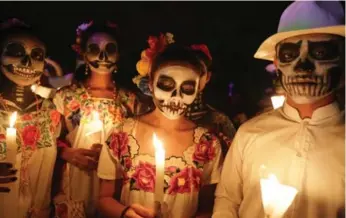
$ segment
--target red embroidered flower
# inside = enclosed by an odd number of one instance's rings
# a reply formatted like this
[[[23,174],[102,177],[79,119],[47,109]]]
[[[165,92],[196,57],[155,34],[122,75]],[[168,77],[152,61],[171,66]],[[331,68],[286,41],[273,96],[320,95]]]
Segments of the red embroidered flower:
[[[163,51],[167,44],[166,39],[164,34],[160,33],[160,35],[159,37],[153,36],[149,36],[148,42],[149,46],[149,48],[144,51],[146,51],[146,55],[151,61],[156,54],[162,51]]]
[[[4,134],[0,134],[0,142],[3,141],[7,140],[6,139],[6,136]]]
[[[147,192],[152,192],[154,191],[155,183],[155,167],[149,163],[145,162],[140,162],[138,166],[136,168],[135,172],[132,177],[136,182],[136,187]]]
[[[85,100],[86,99],[88,98],[88,95],[86,94],[84,94],[80,97]]]
[[[33,118],[31,114],[25,114],[21,116],[21,119],[24,121],[29,121],[33,119]]]
[[[129,152],[128,147],[129,140],[128,137],[127,133],[123,132],[120,132],[112,134],[110,143],[109,145],[112,150],[114,155],[120,159],[121,157]]]
[[[25,146],[31,147],[31,149],[35,149],[38,141],[40,137],[40,132],[38,128],[34,125],[27,125],[23,130],[21,135]]]
[[[54,127],[55,127],[59,124],[61,115],[60,114],[57,110],[52,110],[50,113],[50,118]]]
[[[196,145],[194,154],[193,155],[193,160],[199,163],[205,163],[213,159],[215,155],[215,149],[213,146],[212,140],[204,140],[206,139],[202,140]]]
[[[80,107],[80,103],[78,101],[74,100],[72,100],[69,104],[68,108],[69,107],[72,111],[75,111],[79,109]]]
[[[188,193],[192,191],[199,191],[201,185],[201,181],[202,173],[197,169],[193,167],[187,167],[171,178],[168,190],[167,189],[168,194],[174,194],[181,193],[179,194]]]

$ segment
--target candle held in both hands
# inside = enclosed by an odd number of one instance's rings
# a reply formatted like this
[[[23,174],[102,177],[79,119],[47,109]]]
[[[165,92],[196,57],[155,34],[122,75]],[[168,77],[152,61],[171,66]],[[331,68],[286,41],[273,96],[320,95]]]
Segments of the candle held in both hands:
[[[155,133],[153,135],[153,142],[155,149],[155,161],[156,169],[155,188],[155,202],[159,202],[161,204],[163,203],[164,191],[164,178],[165,158],[165,151],[163,147],[163,143],[158,139]]]
[[[262,196],[262,201],[266,217],[275,218],[281,218],[292,203],[297,193],[298,192],[296,188],[286,185],[280,184],[278,180],[274,174],[269,174],[268,179],[260,179],[261,190]]]
[[[14,112],[10,117],[9,123],[9,127],[6,130],[6,161],[13,164],[13,166],[15,166],[16,160],[17,150],[18,148],[16,140],[16,130],[14,127],[17,117],[17,112]]]

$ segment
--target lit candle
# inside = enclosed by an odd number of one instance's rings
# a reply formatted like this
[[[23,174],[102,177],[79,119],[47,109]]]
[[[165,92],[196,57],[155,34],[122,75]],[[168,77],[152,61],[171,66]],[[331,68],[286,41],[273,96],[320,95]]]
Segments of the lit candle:
[[[92,113],[92,118],[91,122],[87,125],[87,129],[86,134],[85,136],[90,137],[92,136],[93,139],[95,139],[97,140],[92,142],[95,143],[101,143],[102,141],[102,140],[103,122],[99,119],[99,115],[98,112],[94,111]]]
[[[16,160],[17,151],[16,134],[16,130],[14,127],[17,117],[17,112],[14,112],[10,117],[9,126],[10,127],[6,129],[6,161],[13,164],[13,166],[15,166]]]
[[[52,93],[53,89],[52,89],[42,86],[35,84],[34,83],[31,87],[32,92],[46,99],[50,97]]]
[[[285,100],[285,96],[281,95],[277,96],[272,96],[271,99],[272,104],[274,109],[276,109],[282,106]]]
[[[297,193],[298,192],[296,188],[286,185],[280,184],[278,180],[274,174],[269,174],[268,179],[260,179],[261,190],[262,196],[262,201],[265,213],[265,217],[270,218],[281,218],[284,214],[293,201]]]
[[[163,202],[164,190],[164,176],[165,156],[165,151],[163,147],[163,143],[158,139],[155,133],[153,135],[153,142],[155,149],[155,161],[156,169],[155,188],[155,202],[160,203],[161,206]]]

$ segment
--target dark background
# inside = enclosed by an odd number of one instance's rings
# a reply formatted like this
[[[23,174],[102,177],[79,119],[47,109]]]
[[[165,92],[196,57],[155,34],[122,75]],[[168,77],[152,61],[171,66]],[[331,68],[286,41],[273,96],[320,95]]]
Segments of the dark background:
[[[214,2],[107,2],[81,2],[0,2],[0,20],[16,17],[23,20],[35,28],[48,47],[48,56],[55,60],[64,68],[65,72],[70,72],[74,70],[76,56],[71,47],[75,40],[75,30],[80,23],[92,20],[98,21],[109,20],[116,22],[124,40],[120,43],[121,65],[118,82],[133,87],[131,80],[137,74],[135,66],[140,57],[140,52],[147,47],[147,39],[149,35],[168,31],[174,34],[176,42],[187,44],[203,43],[207,44],[213,57],[214,73],[212,79],[205,92],[208,103],[231,116],[233,111],[242,110],[251,116],[257,109],[257,103],[264,93],[264,89],[272,84],[269,75],[264,68],[269,62],[254,59],[253,56],[262,41],[276,32],[281,14],[291,1],[271,2]],[[235,90],[242,96],[243,104],[235,107],[229,104],[228,91],[228,85],[232,81],[235,85]]]

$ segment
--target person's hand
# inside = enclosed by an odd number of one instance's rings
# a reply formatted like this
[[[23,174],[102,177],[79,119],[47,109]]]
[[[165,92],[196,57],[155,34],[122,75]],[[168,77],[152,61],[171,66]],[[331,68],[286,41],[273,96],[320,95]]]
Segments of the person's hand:
[[[96,149],[73,148],[65,148],[62,155],[63,157],[66,161],[82,170],[89,171],[95,170],[97,169],[99,154],[100,152]]]
[[[144,206],[137,204],[132,204],[130,207],[130,209],[126,211],[125,216],[127,218],[155,218],[155,211],[153,209],[144,207]]]
[[[0,176],[5,178],[0,178],[0,184],[5,184],[13,182],[17,180],[17,177],[15,177],[17,170],[11,168],[13,167],[12,164],[4,162],[1,162],[0,165]],[[1,187],[0,185],[0,192],[10,192],[10,189],[7,187]]]

